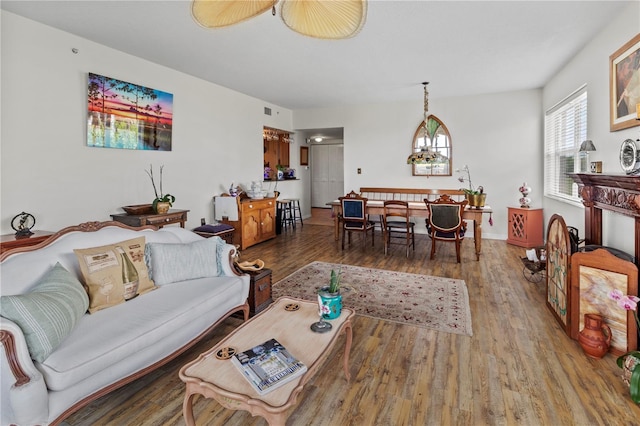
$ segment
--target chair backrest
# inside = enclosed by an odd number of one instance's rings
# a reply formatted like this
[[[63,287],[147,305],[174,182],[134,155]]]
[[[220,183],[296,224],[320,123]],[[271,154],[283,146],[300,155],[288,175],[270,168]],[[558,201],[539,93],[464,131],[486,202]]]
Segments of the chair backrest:
[[[343,220],[348,221],[360,221],[364,222],[366,219],[366,206],[367,198],[361,197],[352,190],[350,193],[343,197],[339,198],[341,204],[342,210],[342,216]]]
[[[452,199],[447,195],[445,194],[434,201],[426,199],[423,201],[426,203],[429,215],[428,218],[428,222],[433,229],[444,232],[454,232],[461,228],[464,224],[462,217],[465,208],[468,203],[468,200],[456,201]]]
[[[383,203],[384,219],[386,220],[389,218],[398,218],[396,220],[400,221],[409,222],[409,215],[408,202],[400,200],[388,200]]]

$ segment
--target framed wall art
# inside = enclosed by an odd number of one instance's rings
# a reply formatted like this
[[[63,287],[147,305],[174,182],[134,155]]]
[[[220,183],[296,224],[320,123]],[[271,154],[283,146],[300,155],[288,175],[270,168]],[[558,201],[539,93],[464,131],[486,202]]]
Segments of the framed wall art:
[[[638,269],[634,263],[618,258],[605,249],[599,249],[589,252],[578,252],[573,255],[571,261],[572,308],[571,313],[571,337],[577,340],[579,332],[584,328],[584,314],[595,313],[601,315],[611,330],[612,337],[611,341],[610,352],[617,356],[637,348],[637,327],[632,311],[628,311],[618,306],[616,302],[609,297],[611,291],[618,290],[625,294],[637,295],[638,287]]]
[[[638,105],[640,105],[640,32],[610,56],[609,66],[610,72],[610,131],[615,131],[640,125],[640,120],[636,120],[637,116]]]
[[[302,146],[304,147],[300,147],[300,165],[303,166],[308,166],[309,164],[309,147],[308,147]]]
[[[172,114],[173,94],[135,84],[96,74],[88,73],[88,94],[87,145],[91,147],[117,148],[122,149],[172,151]]]

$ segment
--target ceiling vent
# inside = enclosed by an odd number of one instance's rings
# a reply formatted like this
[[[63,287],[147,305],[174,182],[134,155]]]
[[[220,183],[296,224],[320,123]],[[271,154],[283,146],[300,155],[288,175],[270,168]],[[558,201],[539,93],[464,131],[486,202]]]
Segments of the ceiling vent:
[[[272,115],[272,111],[271,108],[265,107],[264,108],[264,114],[270,116]]]

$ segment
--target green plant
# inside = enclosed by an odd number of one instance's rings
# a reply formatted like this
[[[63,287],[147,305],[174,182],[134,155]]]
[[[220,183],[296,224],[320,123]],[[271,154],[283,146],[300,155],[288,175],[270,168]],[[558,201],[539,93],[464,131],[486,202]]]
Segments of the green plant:
[[[466,165],[461,169],[456,169],[456,172],[461,173],[466,173],[466,177],[462,175],[458,177],[458,181],[463,183],[467,181],[469,185],[469,188],[462,188],[460,189],[466,193],[464,194],[472,195],[476,195],[483,194],[484,190],[483,186],[478,186],[478,188],[474,189],[471,179],[470,172],[468,165]]]
[[[145,170],[151,180],[153,186],[155,198],[152,205],[155,212],[158,202],[167,202],[171,207],[176,198],[170,194],[163,194],[163,171],[164,165],[160,166],[160,175],[159,184],[160,192],[158,192],[155,182],[153,171],[153,165],[150,165],[150,170]]]
[[[339,268],[337,273],[335,270],[331,270],[330,282],[329,289],[329,293],[336,293],[340,291],[340,283],[342,274],[341,269],[342,268]]]
[[[630,351],[618,357],[616,361],[619,368],[624,368],[625,360],[629,357],[634,357],[638,361],[633,368],[629,382],[631,399],[636,403],[640,403],[640,368],[637,367],[640,365],[640,351]],[[609,297],[617,302],[618,306],[628,311],[632,311],[636,324],[640,329],[640,321],[637,313],[638,303],[640,300],[637,296],[631,295],[625,295],[619,290],[614,290],[609,293]]]

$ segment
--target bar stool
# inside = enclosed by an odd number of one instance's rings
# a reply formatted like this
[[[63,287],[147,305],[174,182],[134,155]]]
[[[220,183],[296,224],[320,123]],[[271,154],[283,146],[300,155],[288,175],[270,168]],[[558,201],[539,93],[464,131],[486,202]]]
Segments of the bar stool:
[[[280,213],[280,217],[277,219],[280,221],[282,229],[286,229],[288,225],[290,225],[295,228],[295,222],[293,221],[292,204],[289,199],[284,199],[280,200],[277,200],[277,208]]]
[[[298,220],[303,227],[303,222],[299,200],[298,198],[289,198],[289,199],[291,203],[292,215],[293,224],[294,230],[296,225],[296,220],[297,222]]]

